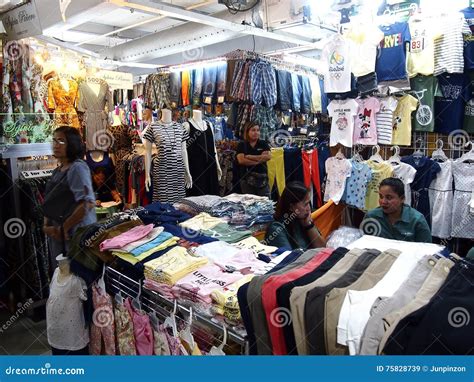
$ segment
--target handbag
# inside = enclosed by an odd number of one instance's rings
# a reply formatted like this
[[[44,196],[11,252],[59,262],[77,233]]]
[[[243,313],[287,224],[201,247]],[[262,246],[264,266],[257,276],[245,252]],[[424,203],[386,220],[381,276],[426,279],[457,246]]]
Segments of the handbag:
[[[267,186],[268,184],[268,178],[267,174],[262,173],[250,172],[248,174],[247,172],[246,180],[249,185],[256,188],[263,188]]]
[[[74,211],[79,203],[75,201],[75,197],[71,190],[67,181],[67,171],[63,172],[58,180],[55,176],[59,168],[53,173],[53,175],[46,185],[44,202],[42,206],[42,209],[44,216],[58,223],[63,223]]]

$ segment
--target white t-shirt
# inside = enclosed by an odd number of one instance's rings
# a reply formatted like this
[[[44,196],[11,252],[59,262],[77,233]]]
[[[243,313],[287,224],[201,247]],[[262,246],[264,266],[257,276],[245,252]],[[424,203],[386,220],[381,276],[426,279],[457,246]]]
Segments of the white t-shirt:
[[[351,174],[352,165],[348,159],[339,159],[335,157],[331,157],[326,160],[325,164],[327,176],[326,188],[325,189],[324,201],[328,201],[330,198],[337,205],[341,199],[345,189],[346,180]]]
[[[393,97],[388,97],[380,100],[380,109],[376,116],[377,131],[378,139],[378,144],[383,144],[390,145],[392,141],[393,127],[393,115],[396,109],[398,104],[398,100]]]
[[[89,343],[89,331],[85,321],[83,310],[83,301],[87,300],[86,292],[87,288],[84,280],[73,274],[61,282],[58,282],[59,268],[56,268],[51,281],[50,292],[46,308],[47,334],[49,344],[56,349],[75,351],[82,349]]]
[[[328,113],[332,120],[330,136],[330,146],[335,146],[339,143],[347,147],[352,147],[353,143],[353,136],[355,117],[357,115],[359,107],[358,103],[353,99],[349,99],[345,100],[332,100],[328,106]]]
[[[437,25],[433,24],[433,20],[409,20],[409,26],[411,37],[410,46],[408,52],[408,59],[407,68],[409,77],[413,77],[419,74],[426,75],[432,75],[435,69],[434,62],[434,42],[435,38],[440,38],[441,34]]]
[[[375,71],[375,65],[377,53],[377,48],[380,42],[384,37],[384,33],[373,24],[362,24],[352,25],[354,26],[344,35],[350,40],[351,65],[352,73],[357,77],[366,75]]]
[[[400,164],[396,165],[392,164],[393,172],[392,176],[399,179],[404,183],[405,189],[405,203],[411,206],[411,189],[410,184],[414,181],[417,170],[409,164],[401,162]]]
[[[351,76],[350,53],[349,43],[339,35],[338,35],[324,47],[322,53],[323,60],[327,65],[327,71],[324,77],[324,89],[325,93],[343,93],[351,90]]]

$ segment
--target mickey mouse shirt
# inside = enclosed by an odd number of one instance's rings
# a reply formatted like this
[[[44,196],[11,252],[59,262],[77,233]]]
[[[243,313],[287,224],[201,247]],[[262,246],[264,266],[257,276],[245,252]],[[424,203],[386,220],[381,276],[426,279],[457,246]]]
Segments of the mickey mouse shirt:
[[[330,138],[330,146],[335,146],[339,143],[347,147],[352,147],[353,143],[354,119],[358,112],[359,106],[357,102],[353,99],[348,99],[346,100],[333,100],[328,106],[328,113],[332,120]]]
[[[356,100],[359,106],[359,112],[355,119],[355,124],[353,140],[353,144],[372,145],[378,144],[377,143],[376,113],[380,110],[380,101],[373,97],[368,97],[370,98]]]

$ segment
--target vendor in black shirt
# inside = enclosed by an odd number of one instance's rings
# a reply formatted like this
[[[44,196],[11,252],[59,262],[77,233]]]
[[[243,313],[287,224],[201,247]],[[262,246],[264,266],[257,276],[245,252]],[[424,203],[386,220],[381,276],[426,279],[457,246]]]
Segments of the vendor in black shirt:
[[[237,160],[241,170],[241,177],[240,184],[242,193],[247,194],[251,194],[261,196],[270,196],[270,191],[268,181],[267,166],[266,162],[271,159],[271,154],[270,147],[267,142],[260,140],[260,126],[256,123],[251,121],[246,124],[244,130],[244,140],[240,142],[237,148]]]
[[[96,205],[101,207],[101,203],[104,202],[114,201],[120,204],[122,202],[120,194],[117,190],[115,185],[115,181],[113,176],[107,176],[107,172],[105,168],[100,167],[95,169],[92,174],[93,186],[96,198]]]

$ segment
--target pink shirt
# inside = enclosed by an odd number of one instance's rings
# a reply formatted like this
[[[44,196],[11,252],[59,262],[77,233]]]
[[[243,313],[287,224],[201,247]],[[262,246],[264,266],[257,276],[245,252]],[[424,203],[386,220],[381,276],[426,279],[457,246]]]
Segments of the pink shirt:
[[[154,341],[153,334],[149,318],[144,312],[141,312],[134,309],[129,298],[127,298],[124,303],[124,305],[129,312],[132,318],[133,324],[133,328],[135,340],[135,344],[138,355],[153,355],[154,347]]]
[[[145,226],[143,225],[134,227],[128,231],[125,232],[113,238],[103,241],[100,245],[100,251],[104,251],[110,249],[121,248],[133,242],[141,239],[148,235],[153,229],[153,224],[149,224]]]
[[[224,272],[219,266],[213,264],[209,264],[198,269],[179,280],[172,289],[180,294],[184,292],[187,296],[189,292],[196,295],[197,299],[210,304],[212,304],[211,293],[216,290],[220,290],[244,277],[241,273],[237,272],[231,273]]]
[[[353,144],[373,145],[377,145],[377,138],[376,115],[380,109],[380,102],[374,97],[370,97],[363,99],[355,99],[359,106],[359,111],[355,118],[355,125],[353,139]]]
[[[225,260],[214,260],[214,263],[225,271],[228,270],[232,271],[232,268],[241,273],[244,274],[254,273],[262,270],[266,265],[266,263],[258,259],[255,254],[252,250],[245,249],[241,250],[230,258]]]
[[[266,317],[274,355],[283,355],[287,354],[286,344],[283,330],[281,326],[278,326],[278,322],[275,323],[275,317],[278,315],[277,290],[280,286],[297,279],[312,271],[321,265],[332,253],[335,250],[331,248],[327,248],[320,252],[316,255],[302,267],[295,269],[283,274],[270,276],[264,283],[262,287],[262,302]]]

